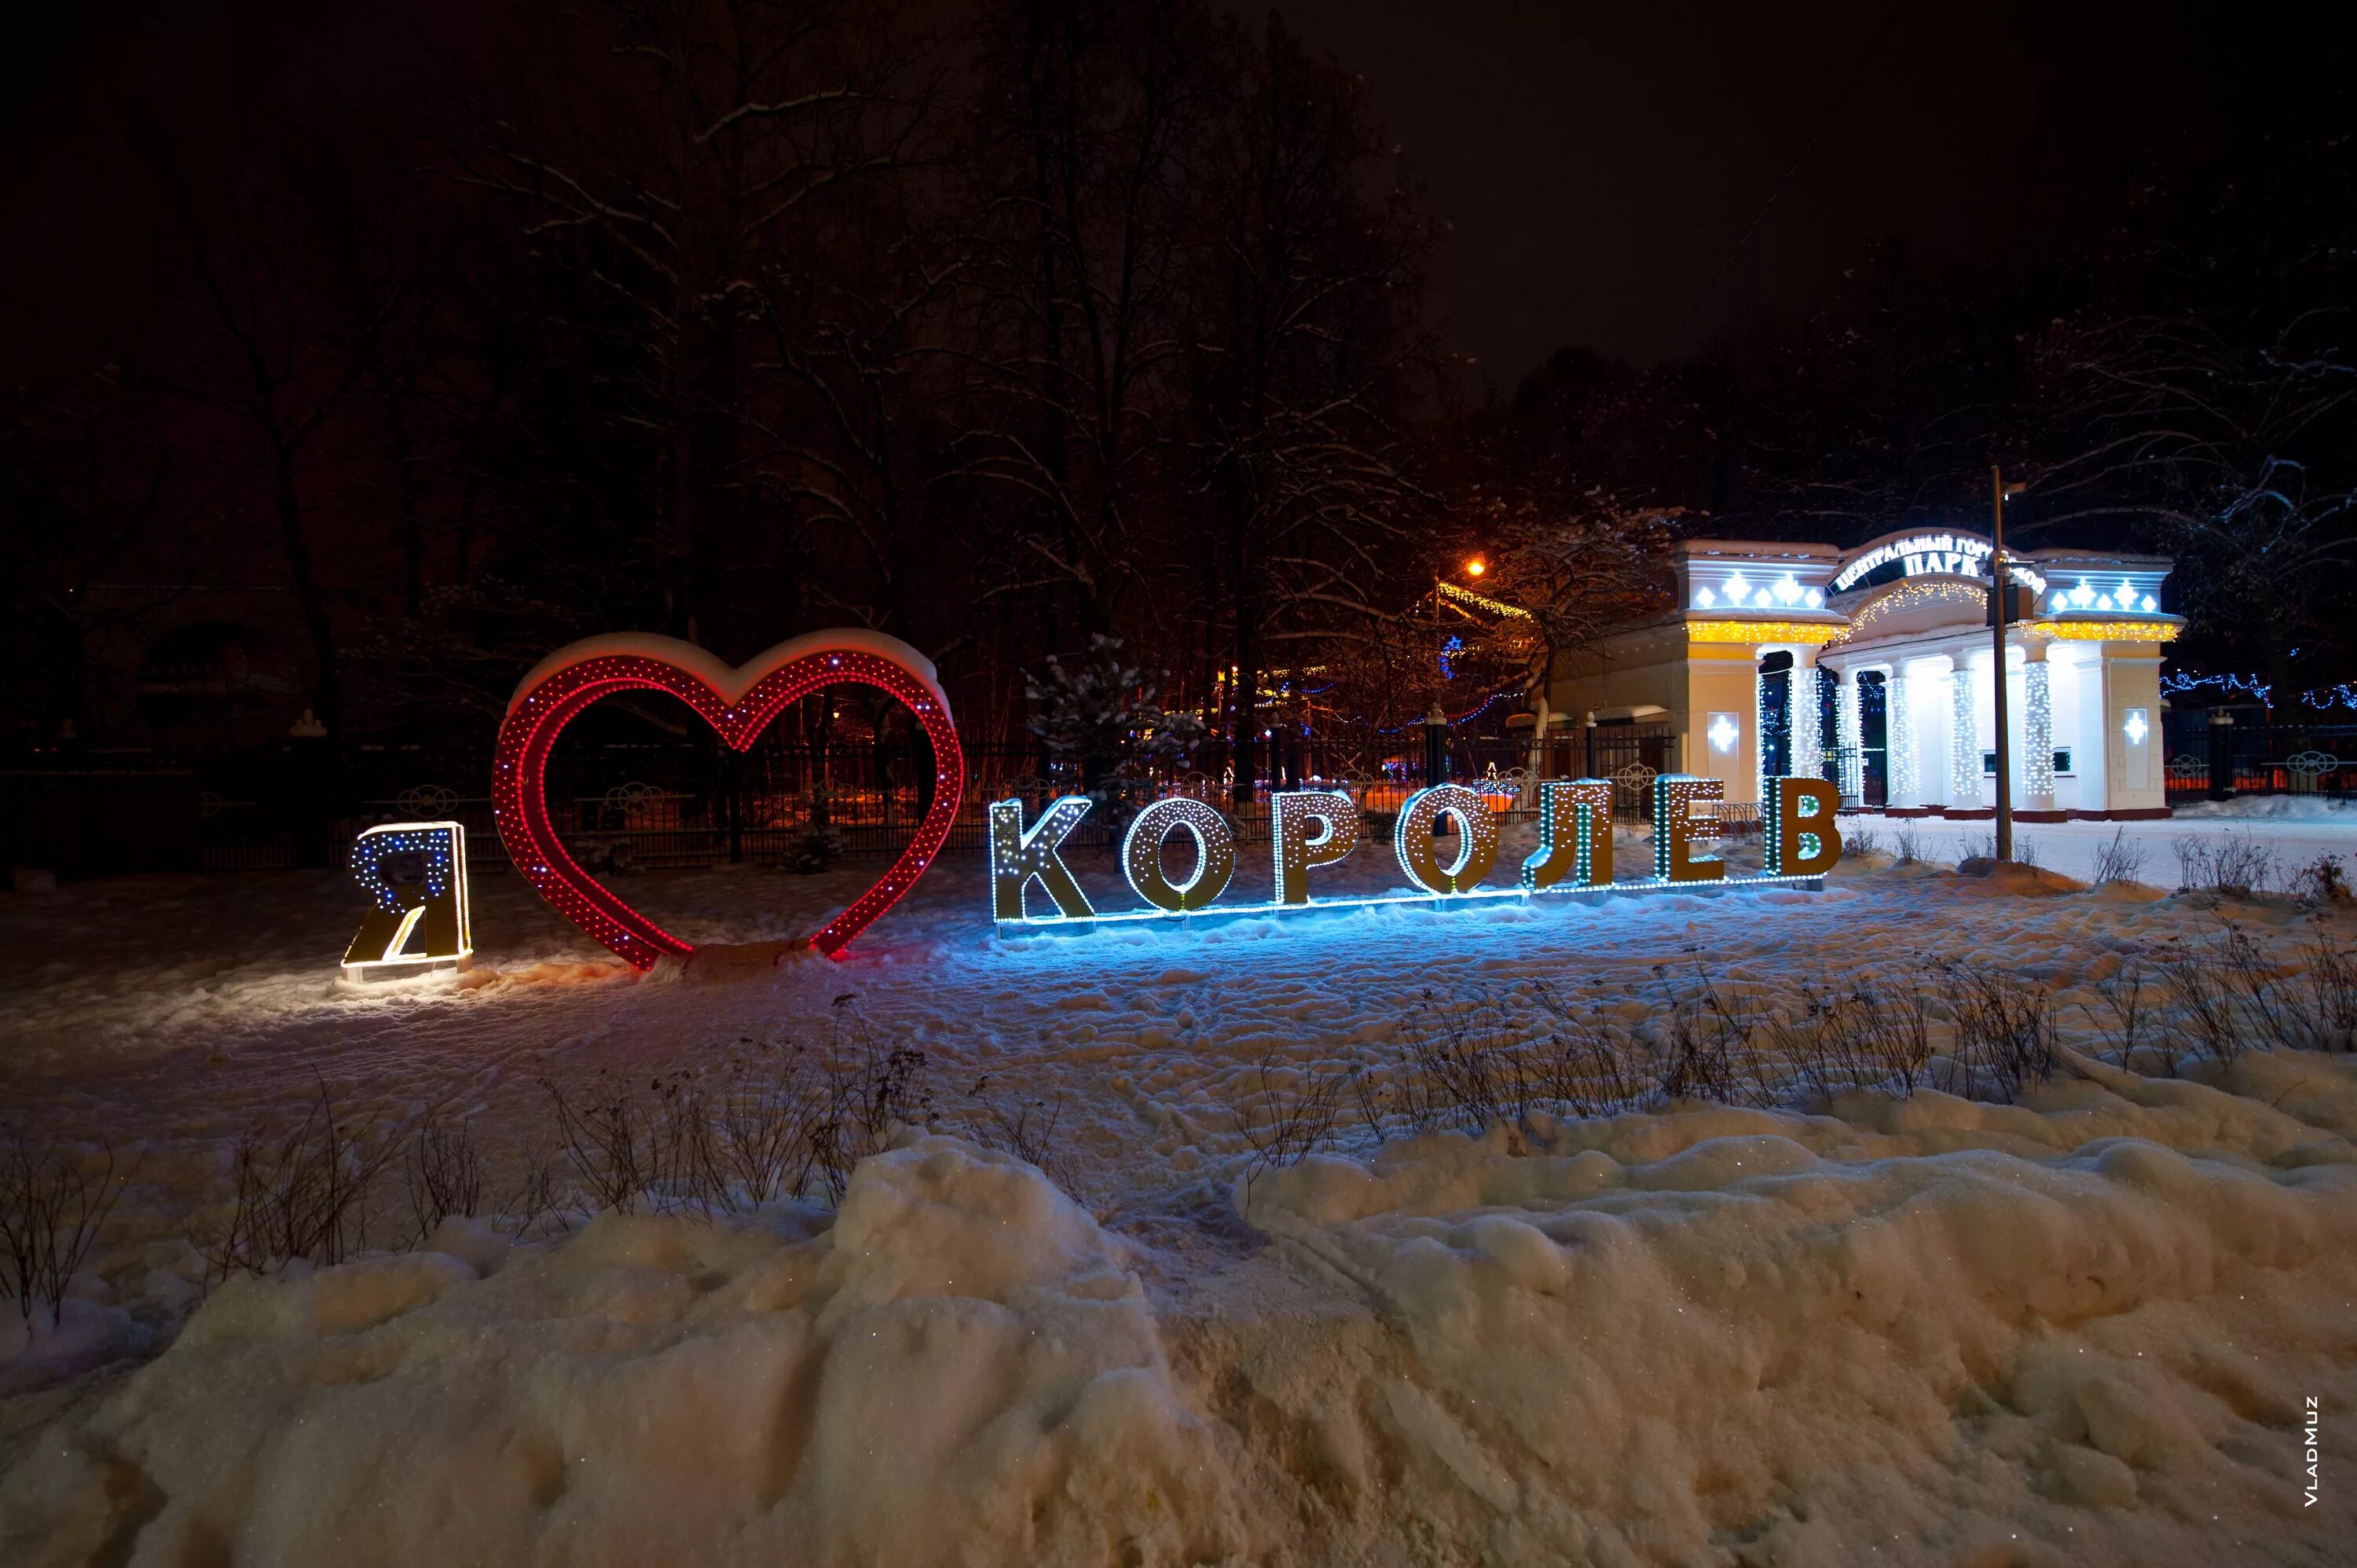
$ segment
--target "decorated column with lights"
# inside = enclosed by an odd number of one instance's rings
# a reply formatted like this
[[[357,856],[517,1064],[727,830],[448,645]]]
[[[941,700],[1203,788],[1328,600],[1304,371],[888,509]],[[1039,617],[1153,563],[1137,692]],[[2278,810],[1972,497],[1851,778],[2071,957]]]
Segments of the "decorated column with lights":
[[[2050,671],[2044,642],[2033,639],[2025,650],[2022,751],[2019,772],[2022,810],[2048,813],[2055,810],[2055,783]]]
[[[1975,806],[1980,802],[1981,761],[1972,673],[1969,664],[1962,658],[1952,660],[1952,727],[1949,763],[1948,806],[1960,809]]]
[[[1841,795],[1854,801],[1862,800],[1862,727],[1859,701],[1858,672],[1854,667],[1842,671],[1836,705],[1836,716],[1839,778],[1835,781]]]
[[[1912,709],[1913,688],[1903,666],[1894,666],[1886,675],[1886,711],[1888,759],[1888,806],[1912,808],[1921,804],[1917,745]]]
[[[1792,647],[1793,664],[1788,683],[1791,745],[1790,775],[1813,778],[1824,776],[1822,711],[1819,682],[1822,672],[1816,665],[1816,648],[1811,644]]]

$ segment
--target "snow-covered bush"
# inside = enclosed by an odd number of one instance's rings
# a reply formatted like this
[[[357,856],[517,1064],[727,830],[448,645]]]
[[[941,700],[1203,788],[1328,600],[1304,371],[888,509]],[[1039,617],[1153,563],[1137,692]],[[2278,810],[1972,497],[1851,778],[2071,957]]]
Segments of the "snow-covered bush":
[[[2247,901],[2276,889],[2283,873],[2276,850],[2251,834],[2230,832],[2179,837],[2174,846],[2180,870],[2179,893],[2200,893]]]
[[[844,840],[841,832],[827,822],[813,822],[797,832],[789,843],[780,862],[782,868],[793,874],[811,875],[828,871],[844,852]]]
[[[2146,851],[2141,840],[2131,840],[2124,826],[2115,829],[2113,838],[2096,846],[2091,885],[2126,883],[2136,881],[2145,864]]]
[[[726,1215],[816,1194],[836,1202],[846,1189],[853,1165],[884,1146],[896,1128],[925,1124],[931,1112],[927,1057],[895,1040],[879,1039],[859,1018],[838,1014],[828,1047],[777,1046],[734,1055],[711,1069],[681,1071],[642,1081],[634,1077],[604,1072],[585,1083],[541,1079],[565,1165],[576,1181],[579,1203],[600,1212]]]
[[[51,1329],[61,1326],[69,1287],[90,1257],[130,1176],[118,1167],[112,1149],[34,1145],[19,1133],[0,1144],[0,1305],[12,1301],[27,1331],[34,1326],[37,1308],[46,1313]]]
[[[231,1154],[233,1189],[226,1216],[211,1228],[203,1243],[210,1277],[221,1281],[242,1273],[270,1273],[296,1261],[330,1266],[370,1247],[379,1179],[402,1157],[405,1147],[378,1111],[349,1121],[339,1116],[328,1084],[320,1080],[300,1120],[273,1129],[257,1122],[238,1134]]]

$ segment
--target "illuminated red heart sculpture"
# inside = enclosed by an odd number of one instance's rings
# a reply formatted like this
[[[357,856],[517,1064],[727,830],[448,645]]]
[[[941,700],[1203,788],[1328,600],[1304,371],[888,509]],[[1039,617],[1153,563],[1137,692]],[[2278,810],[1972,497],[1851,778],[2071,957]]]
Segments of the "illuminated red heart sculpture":
[[[830,683],[855,682],[880,689],[909,707],[931,742],[937,771],[931,804],[908,847],[884,875],[813,938],[813,945],[832,958],[911,887],[946,841],[963,788],[963,755],[946,700],[929,660],[897,638],[850,628],[791,639],[733,671],[704,650],[673,639],[632,632],[592,637],[554,652],[525,676],[511,701],[497,744],[493,793],[499,833],[511,861],[538,892],[587,932],[643,971],[664,954],[688,955],[694,947],[656,925],[587,874],[565,850],[547,814],[544,772],[556,738],[571,719],[605,695],[630,689],[667,691],[703,715],[732,748],[744,752],[785,705]]]

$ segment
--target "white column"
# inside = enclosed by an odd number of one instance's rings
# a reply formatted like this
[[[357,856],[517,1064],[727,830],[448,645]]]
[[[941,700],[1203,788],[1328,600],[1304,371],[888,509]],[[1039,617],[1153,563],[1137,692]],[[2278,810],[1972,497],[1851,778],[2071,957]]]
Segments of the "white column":
[[[1788,683],[1791,732],[1791,772],[1795,777],[1824,778],[1820,685],[1821,671],[1815,664],[1816,649],[1803,645],[1793,649],[1794,665]]]
[[[1977,739],[1977,716],[1974,698],[1972,671],[1964,657],[1952,659],[1952,723],[1950,752],[1948,805],[1954,809],[1976,807],[1980,800],[1981,757]]]
[[[1894,665],[1886,677],[1888,805],[1911,807],[1921,805],[1917,746],[1912,710],[1913,690],[1902,666]]]
[[[2050,673],[2043,640],[2032,639],[2025,649],[2023,719],[2022,724],[2024,755],[2020,764],[2021,810],[2045,811],[2054,811],[2055,781],[2052,764],[2053,738]]]
[[[1857,801],[1862,796],[1862,733],[1857,669],[1853,667],[1842,670],[1836,706],[1836,743],[1839,749],[1839,777],[1835,782],[1841,796]]]

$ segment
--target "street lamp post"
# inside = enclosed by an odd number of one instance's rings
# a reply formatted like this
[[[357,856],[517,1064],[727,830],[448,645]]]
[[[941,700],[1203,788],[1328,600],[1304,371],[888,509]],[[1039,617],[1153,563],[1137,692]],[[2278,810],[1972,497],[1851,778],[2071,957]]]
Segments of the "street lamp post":
[[[1990,596],[1994,660],[1992,687],[1995,741],[1995,858],[2001,863],[2012,860],[2012,806],[2010,797],[2010,755],[2007,706],[2007,671],[2006,630],[2011,609],[2011,594],[2004,541],[2004,503],[2008,495],[2018,495],[2026,488],[2018,483],[2008,486],[2003,481],[1999,467],[1992,465],[1993,544]]]

